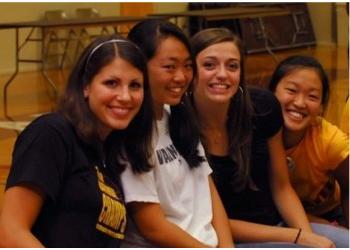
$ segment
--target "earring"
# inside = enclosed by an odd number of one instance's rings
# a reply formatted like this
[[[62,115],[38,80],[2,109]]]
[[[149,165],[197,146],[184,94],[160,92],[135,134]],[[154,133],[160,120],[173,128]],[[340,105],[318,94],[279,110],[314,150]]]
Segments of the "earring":
[[[238,87],[242,95],[244,94],[243,88],[240,86]]]

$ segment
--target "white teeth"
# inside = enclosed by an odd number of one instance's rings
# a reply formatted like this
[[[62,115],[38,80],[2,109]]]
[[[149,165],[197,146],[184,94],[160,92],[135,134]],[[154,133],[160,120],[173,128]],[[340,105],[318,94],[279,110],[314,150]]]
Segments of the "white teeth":
[[[110,109],[112,110],[114,114],[119,115],[124,115],[128,114],[129,110],[130,109],[125,108],[115,107]]]
[[[176,93],[180,93],[182,90],[182,88],[178,87],[174,87],[176,88],[171,88],[171,91]]]
[[[230,87],[226,84],[210,84],[210,87],[220,89],[227,89]]]
[[[293,111],[288,111],[288,112],[292,118],[300,120],[305,116],[299,112]]]

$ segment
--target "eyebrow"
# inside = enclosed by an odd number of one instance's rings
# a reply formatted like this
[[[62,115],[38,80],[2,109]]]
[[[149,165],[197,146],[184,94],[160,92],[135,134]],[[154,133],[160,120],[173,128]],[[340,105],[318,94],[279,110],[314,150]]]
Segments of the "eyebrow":
[[[289,83],[295,85],[299,85],[303,83],[299,83],[291,80],[286,80],[286,83]],[[316,88],[312,88],[308,91],[317,91],[322,92],[322,89]]]
[[[217,60],[219,58],[215,56],[207,56],[203,58],[206,59],[213,59]],[[225,60],[229,60],[240,61],[240,59],[236,58],[228,58]]]
[[[169,60],[177,62],[179,61],[179,58],[173,57],[167,57],[160,60],[162,61]],[[192,61],[192,59],[193,58],[189,57],[184,60],[186,61]]]
[[[312,91],[322,92],[321,89],[312,88],[312,89],[309,90]]]

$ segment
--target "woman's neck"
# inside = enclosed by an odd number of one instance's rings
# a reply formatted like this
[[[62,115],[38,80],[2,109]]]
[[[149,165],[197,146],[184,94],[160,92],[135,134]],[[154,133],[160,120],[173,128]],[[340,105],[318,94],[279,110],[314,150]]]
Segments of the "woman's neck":
[[[161,120],[163,116],[164,104],[159,104],[154,102],[153,106],[155,111],[156,119],[157,120]]]
[[[227,122],[229,104],[209,102],[199,97],[196,98],[196,96],[194,93],[194,104],[198,119],[198,122],[201,128],[210,129],[226,129],[226,120]]]
[[[228,133],[226,125],[227,121],[229,104],[219,103],[214,103],[207,100],[203,100],[203,98],[198,98],[194,97],[195,109],[197,113],[199,127],[202,138],[202,142],[205,149],[207,153],[215,155],[224,156],[228,155],[229,142],[228,137]]]
[[[304,137],[306,132],[306,130],[300,131],[296,131],[296,132],[288,130],[288,129],[284,127],[283,130],[283,141],[285,149],[289,149],[294,147],[300,143]]]
[[[109,135],[113,130],[102,125],[100,125],[97,129],[97,133],[99,137],[99,138],[103,143]]]

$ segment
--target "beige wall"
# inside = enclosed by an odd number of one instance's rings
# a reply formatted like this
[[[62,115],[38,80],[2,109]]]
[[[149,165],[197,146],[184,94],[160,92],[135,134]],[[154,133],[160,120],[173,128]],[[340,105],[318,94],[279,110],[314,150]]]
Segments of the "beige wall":
[[[163,13],[168,12],[181,11],[186,11],[188,6],[188,3],[174,3],[176,2],[170,3],[162,3],[158,2],[160,3],[155,3],[154,9],[155,13]]]
[[[337,45],[343,47],[348,46],[349,40],[349,18],[346,12],[346,3],[338,3],[324,2],[322,3],[308,3],[308,6],[313,25],[314,30],[318,46],[319,45]]]
[[[346,3],[335,3],[336,7],[336,17],[337,37],[337,43],[339,46],[343,46],[345,47],[349,45],[349,17],[346,11]]]
[[[308,5],[318,45],[329,45],[337,42],[339,46],[347,46],[348,42],[348,17],[345,10],[345,3],[308,3]],[[95,7],[104,16],[120,15],[120,5],[118,2],[100,3],[63,3],[41,3],[0,3],[0,23],[7,22],[30,21],[37,20],[43,17],[45,10],[61,9],[66,11],[68,15],[74,15],[74,12],[77,7]],[[14,48],[15,50],[14,30],[0,30],[0,74],[9,73],[13,72],[14,62]],[[163,3],[157,2],[154,6],[154,12],[157,13],[179,11],[187,10],[187,3]],[[25,57],[27,55],[32,56],[39,55],[39,47],[34,44],[22,52]],[[32,64],[20,64],[21,71],[35,70],[37,68]],[[24,40],[25,32],[21,32],[21,38]],[[337,28],[337,31],[332,33],[332,27]],[[337,16],[332,18],[332,14]]]
[[[318,45],[333,45],[332,36],[332,3],[328,3],[324,2],[326,3],[308,3],[308,7],[313,26],[314,31],[316,39]]]
[[[119,15],[119,3],[62,3],[0,3],[0,23],[27,21],[34,21],[43,18],[44,12],[47,10],[53,10],[60,9],[65,11],[67,15],[74,16],[75,8],[88,7],[95,7],[102,15],[106,16]],[[12,73],[15,62],[15,31],[12,29],[0,30],[0,74]],[[21,54],[23,58],[31,58],[36,57],[40,54],[38,44],[32,43],[24,49]],[[38,66],[35,64],[20,63],[20,71],[26,71],[35,70]],[[20,32],[20,35],[22,42],[29,30],[27,29]]]

